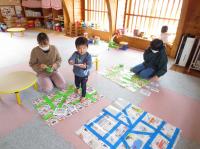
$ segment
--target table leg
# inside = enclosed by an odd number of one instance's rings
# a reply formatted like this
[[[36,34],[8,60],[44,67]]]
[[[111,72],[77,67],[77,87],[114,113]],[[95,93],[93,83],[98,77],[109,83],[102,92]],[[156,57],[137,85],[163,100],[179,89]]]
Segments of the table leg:
[[[37,92],[38,90],[38,86],[37,81],[34,85],[34,88]]]
[[[13,34],[14,33],[10,32],[11,37],[12,39]]]
[[[24,36],[24,32],[22,30],[21,34],[22,38]]]
[[[18,104],[21,105],[21,100],[19,92],[15,92],[16,97],[17,101]]]

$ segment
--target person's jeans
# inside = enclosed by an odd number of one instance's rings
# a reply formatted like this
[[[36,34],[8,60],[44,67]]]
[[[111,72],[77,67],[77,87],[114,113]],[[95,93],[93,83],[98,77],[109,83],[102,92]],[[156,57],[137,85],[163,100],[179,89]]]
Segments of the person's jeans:
[[[145,67],[144,64],[140,64],[130,69],[131,72],[135,73],[135,74],[140,76],[141,78],[148,79],[152,77],[154,75],[155,71],[153,68],[149,67]]]
[[[85,97],[86,96],[86,92],[87,86],[88,76],[84,77],[81,77],[75,76],[75,84],[77,89],[79,89],[81,85],[82,91],[82,97]]]
[[[66,85],[66,83],[63,77],[59,72],[55,71],[49,76],[44,73],[38,74],[38,79],[39,89],[44,92],[48,93],[52,91],[51,90],[53,89],[53,83],[54,83],[56,87],[62,90],[63,89],[65,89]]]

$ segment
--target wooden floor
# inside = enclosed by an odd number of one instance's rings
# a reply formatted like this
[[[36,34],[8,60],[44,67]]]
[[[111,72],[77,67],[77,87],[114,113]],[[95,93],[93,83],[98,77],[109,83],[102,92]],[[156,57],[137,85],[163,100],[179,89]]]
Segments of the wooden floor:
[[[189,73],[188,70],[188,68],[175,65],[171,65],[173,66],[169,69],[171,70],[182,73],[197,77],[199,77],[200,79],[200,71],[194,70],[191,69]]]

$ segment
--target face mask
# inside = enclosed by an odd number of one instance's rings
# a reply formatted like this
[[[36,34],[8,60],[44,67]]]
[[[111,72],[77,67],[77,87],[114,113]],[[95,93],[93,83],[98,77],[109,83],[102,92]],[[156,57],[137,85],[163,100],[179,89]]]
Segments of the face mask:
[[[155,53],[160,52],[152,49],[151,49],[152,52]]]
[[[44,51],[48,51],[49,49],[49,45],[45,47],[38,46]]]

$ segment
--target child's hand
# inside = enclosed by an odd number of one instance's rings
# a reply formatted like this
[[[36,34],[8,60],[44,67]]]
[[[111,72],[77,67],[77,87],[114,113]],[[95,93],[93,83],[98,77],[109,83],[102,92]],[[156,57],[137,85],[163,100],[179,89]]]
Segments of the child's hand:
[[[74,65],[75,64],[73,60],[70,60],[69,63],[70,65]]]
[[[40,68],[45,69],[49,66],[46,66],[48,65],[42,64],[41,63]]]
[[[84,69],[86,68],[86,64],[76,64],[76,66],[77,66]]]

